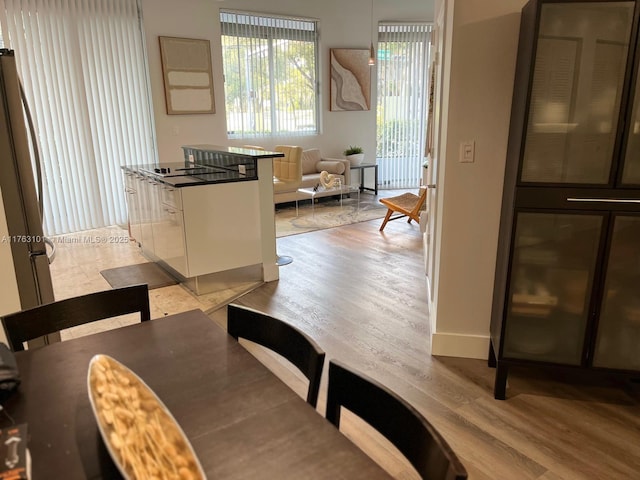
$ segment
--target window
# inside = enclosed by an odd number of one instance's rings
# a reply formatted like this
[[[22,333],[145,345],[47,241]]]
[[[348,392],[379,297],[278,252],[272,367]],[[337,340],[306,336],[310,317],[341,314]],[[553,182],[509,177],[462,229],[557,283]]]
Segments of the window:
[[[385,188],[412,188],[419,186],[422,175],[427,127],[428,71],[430,60],[430,40],[431,24],[409,24],[381,23],[378,27],[377,143],[377,160],[379,167],[379,183]]]
[[[306,19],[268,16],[238,12],[221,11],[222,50],[225,81],[225,98],[228,135],[233,138],[303,135],[318,132],[318,114],[317,55],[318,47],[317,22]]]
[[[138,0],[112,0],[105,2],[78,0],[63,2],[56,0],[16,0],[0,2],[0,18],[4,46],[15,50],[18,69],[34,121],[42,165],[43,181],[44,230],[49,236],[126,223],[127,215],[121,166],[155,162],[155,141],[143,34]]]

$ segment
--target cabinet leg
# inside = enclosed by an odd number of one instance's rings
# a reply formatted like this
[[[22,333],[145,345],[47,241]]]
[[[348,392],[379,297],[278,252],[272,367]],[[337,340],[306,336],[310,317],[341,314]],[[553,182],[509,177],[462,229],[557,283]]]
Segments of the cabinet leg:
[[[496,366],[496,372],[494,388],[494,398],[500,400],[506,400],[506,387],[508,371],[508,367],[502,363],[498,362]]]
[[[492,342],[490,339],[488,358],[488,366],[491,368],[496,368],[497,364],[497,359],[493,346]]]

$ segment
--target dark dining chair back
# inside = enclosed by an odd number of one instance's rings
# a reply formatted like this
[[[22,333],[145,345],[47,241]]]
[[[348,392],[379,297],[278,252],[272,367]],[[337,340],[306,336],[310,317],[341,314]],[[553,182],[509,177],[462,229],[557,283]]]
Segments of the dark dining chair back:
[[[341,408],[344,407],[372,426],[393,444],[413,466],[423,479],[436,480],[467,480],[467,472],[445,440],[425,418],[412,406],[389,389],[365,375],[352,371],[340,363],[332,360],[329,364],[329,373],[326,418],[339,429]]]
[[[53,302],[4,316],[0,318],[6,334],[9,346],[14,351],[24,350],[23,343],[33,339],[69,328],[104,319],[131,313],[140,312],[141,321],[150,321],[150,313],[148,288],[146,284],[126,287],[97,292]]]
[[[285,358],[298,368],[309,381],[307,397],[307,402],[316,407],[325,354],[311,338],[293,326],[269,315],[246,307],[230,304],[228,308],[228,323],[227,327],[228,333],[236,339],[243,338],[263,346],[277,353]]]

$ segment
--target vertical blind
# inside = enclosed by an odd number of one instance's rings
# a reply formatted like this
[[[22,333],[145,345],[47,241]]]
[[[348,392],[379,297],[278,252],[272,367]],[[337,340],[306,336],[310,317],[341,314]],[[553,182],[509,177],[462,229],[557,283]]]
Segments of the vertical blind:
[[[379,182],[382,188],[416,188],[420,183],[424,158],[427,125],[428,79],[428,69],[430,61],[430,33],[432,28],[430,24],[412,24],[380,23],[378,27],[378,44],[377,61],[378,65],[377,112],[378,121],[377,130],[377,160],[379,167]]]
[[[0,0],[0,16],[4,46],[15,50],[18,67],[29,106],[34,119],[41,156],[43,175],[44,231],[50,235],[60,234],[126,223],[127,215],[121,166],[153,162],[155,158],[154,131],[139,4],[137,0]]]
[[[225,81],[225,96],[228,134],[232,137],[249,137],[308,134],[318,132],[317,65],[317,21],[306,19],[269,16],[239,12],[221,11],[220,17],[222,36],[223,62]]]

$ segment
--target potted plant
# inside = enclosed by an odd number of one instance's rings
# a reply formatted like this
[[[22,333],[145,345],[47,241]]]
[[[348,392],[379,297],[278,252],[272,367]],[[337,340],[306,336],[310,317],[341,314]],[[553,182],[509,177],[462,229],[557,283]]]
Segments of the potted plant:
[[[356,146],[349,146],[344,152],[345,157],[350,161],[351,165],[358,165],[364,160],[364,155],[362,147]]]

